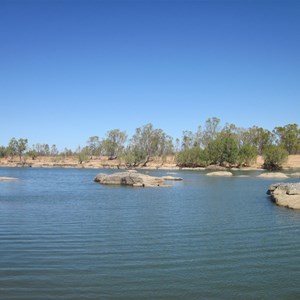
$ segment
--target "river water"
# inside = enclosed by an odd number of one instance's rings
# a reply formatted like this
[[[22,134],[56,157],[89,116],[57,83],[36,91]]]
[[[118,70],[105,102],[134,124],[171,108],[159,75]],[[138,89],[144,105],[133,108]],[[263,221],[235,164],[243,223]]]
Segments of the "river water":
[[[206,176],[204,171],[178,171],[176,176],[184,177],[184,181],[171,183],[171,188],[140,188],[105,186],[92,182],[99,169],[44,169],[0,168],[0,176],[18,177],[16,181],[0,181],[0,300],[17,299],[73,299],[243,299],[300,299],[300,211],[277,207],[266,195],[267,187],[278,180],[256,178],[257,172],[242,172],[234,175],[246,174],[250,177],[215,178]],[[150,171],[149,175],[166,175],[166,171]],[[102,170],[108,174],[113,171]],[[291,183],[297,180],[287,179]]]

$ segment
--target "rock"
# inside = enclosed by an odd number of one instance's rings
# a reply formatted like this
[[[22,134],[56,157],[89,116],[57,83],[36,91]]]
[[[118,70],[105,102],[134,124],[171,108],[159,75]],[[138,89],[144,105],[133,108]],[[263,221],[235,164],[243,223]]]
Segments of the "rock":
[[[142,174],[137,172],[127,171],[129,172],[119,172],[111,174],[99,174],[95,177],[94,181],[98,182],[102,184],[117,185],[128,185],[136,187],[149,187],[166,186],[165,181],[163,178],[159,177],[155,177],[147,175]]]
[[[232,173],[227,171],[215,171],[217,172],[212,172],[205,174],[208,176],[224,176],[229,177],[227,176],[232,176]]]
[[[162,176],[164,177],[160,177],[163,178],[164,180],[171,181],[180,181],[184,179],[180,177],[166,176]]]
[[[259,178],[288,178],[288,176],[286,174],[278,172],[270,172],[266,173],[263,173],[257,176]]]
[[[297,173],[292,173],[288,175],[291,177],[293,177],[300,178],[300,172],[295,172]]]
[[[17,178],[9,177],[0,177],[0,181],[9,180],[17,180]]]
[[[300,183],[277,183],[270,185],[270,186],[267,192],[267,194],[271,195],[272,198],[276,204],[282,206],[294,209],[300,209]]]

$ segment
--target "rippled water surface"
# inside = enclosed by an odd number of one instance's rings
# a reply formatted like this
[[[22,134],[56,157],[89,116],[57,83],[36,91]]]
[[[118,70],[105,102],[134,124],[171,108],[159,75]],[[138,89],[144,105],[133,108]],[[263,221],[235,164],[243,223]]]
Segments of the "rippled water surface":
[[[0,168],[0,176],[18,177],[17,181],[0,181],[0,299],[75,299],[300,299],[300,212],[275,206],[265,194],[269,184],[279,181],[255,178],[256,173],[246,173],[251,177],[214,178],[205,176],[205,172],[185,171],[176,173],[185,179],[181,182],[174,182],[170,188],[141,188],[102,186],[92,181],[99,170],[77,169],[40,169]],[[151,171],[152,175],[165,175],[167,171]]]

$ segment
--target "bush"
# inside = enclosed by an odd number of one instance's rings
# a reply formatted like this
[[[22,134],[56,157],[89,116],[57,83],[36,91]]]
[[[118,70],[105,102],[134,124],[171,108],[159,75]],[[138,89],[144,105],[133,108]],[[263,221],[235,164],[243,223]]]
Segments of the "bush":
[[[257,148],[249,144],[244,144],[240,149],[238,155],[238,159],[239,165],[246,166],[248,166],[256,160],[257,154]]]
[[[268,170],[278,170],[282,168],[282,164],[287,161],[288,155],[288,151],[282,147],[280,146],[271,145],[271,146],[266,147],[263,153],[264,163],[263,167]]]
[[[234,139],[226,137],[221,137],[209,143],[208,148],[208,153],[210,161],[214,164],[223,165],[227,164],[226,163],[231,165],[236,163],[238,159],[238,148],[236,143]]]
[[[184,150],[179,152],[176,157],[176,161],[178,166],[183,167],[205,167],[209,165],[209,163],[208,154],[206,150],[203,150],[198,147],[192,147],[194,148]]]

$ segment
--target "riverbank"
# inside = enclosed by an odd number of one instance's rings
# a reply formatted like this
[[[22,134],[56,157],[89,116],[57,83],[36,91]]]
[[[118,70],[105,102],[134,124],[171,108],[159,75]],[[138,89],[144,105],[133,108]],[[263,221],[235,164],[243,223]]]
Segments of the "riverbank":
[[[33,159],[27,158],[21,161],[16,158],[13,161],[9,159],[4,158],[0,159],[0,167],[21,167],[44,168],[93,168],[98,169],[102,168],[107,169],[127,169],[126,165],[117,159],[111,160],[107,157],[103,156],[99,157],[94,157],[80,164],[76,156],[63,157],[57,156],[44,156]],[[206,168],[181,168],[176,165],[175,156],[169,156],[163,159],[161,158],[156,158],[149,162],[146,167],[138,167],[138,169],[154,169],[177,170],[183,169],[194,170],[203,170]],[[287,170],[291,170],[300,169],[300,155],[289,155],[287,162],[283,165],[283,169]],[[249,168],[243,168],[248,170],[251,169],[257,170],[262,168],[263,162],[263,158],[260,156],[258,156],[256,162],[252,164]]]

